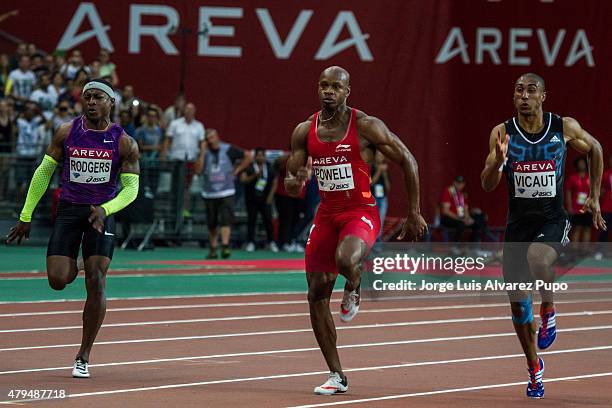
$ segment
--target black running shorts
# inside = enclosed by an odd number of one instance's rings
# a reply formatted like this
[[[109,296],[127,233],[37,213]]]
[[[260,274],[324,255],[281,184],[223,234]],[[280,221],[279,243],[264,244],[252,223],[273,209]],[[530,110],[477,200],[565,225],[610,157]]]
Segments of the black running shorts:
[[[57,215],[52,234],[49,241],[48,247],[47,256],[58,255],[66,256],[76,260],[78,256],[79,248],[82,244],[82,250],[83,258],[86,259],[94,255],[107,257],[111,259],[114,251],[115,229],[115,223],[113,215],[106,218],[105,221],[104,231],[101,233],[94,229],[88,219],[91,213],[90,205],[72,204],[65,201],[60,201],[57,208]]]

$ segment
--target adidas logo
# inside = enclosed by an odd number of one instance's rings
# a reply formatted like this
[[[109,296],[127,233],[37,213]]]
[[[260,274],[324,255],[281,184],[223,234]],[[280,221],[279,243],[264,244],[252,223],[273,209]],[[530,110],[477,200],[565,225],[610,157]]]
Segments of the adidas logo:
[[[559,143],[560,141],[560,140],[557,135],[554,135],[550,140],[550,142],[555,142]]]

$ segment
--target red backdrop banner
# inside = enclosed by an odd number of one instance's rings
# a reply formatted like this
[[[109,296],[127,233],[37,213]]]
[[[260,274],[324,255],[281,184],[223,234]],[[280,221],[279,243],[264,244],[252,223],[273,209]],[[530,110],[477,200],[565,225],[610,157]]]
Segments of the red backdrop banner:
[[[608,26],[612,16],[612,2],[604,0],[426,0],[276,1],[272,0],[214,1],[63,1],[3,0],[2,10],[20,9],[19,15],[0,23],[0,30],[47,50],[80,48],[89,63],[101,47],[111,48],[122,85],[132,84],[138,97],[167,107],[179,90],[182,60],[184,64],[186,97],[197,105],[198,116],[207,126],[218,128],[222,138],[244,147],[287,147],[293,127],[317,109],[316,84],[320,71],[330,65],[342,65],[352,74],[350,104],[384,120],[411,150],[419,161],[423,210],[430,220],[442,189],[457,174],[465,176],[471,203],[488,211],[493,223],[502,224],[506,218],[505,185],[492,194],[484,194],[479,185],[479,175],[484,163],[490,129],[514,114],[512,103],[513,81],[522,73],[532,71],[545,77],[548,93],[544,109],[575,118],[604,144],[605,150],[611,146],[604,120],[611,112],[609,75],[612,71],[612,33]],[[392,172],[391,214],[400,215],[406,198],[398,169]],[[12,51],[15,46],[4,40],[4,51]]]

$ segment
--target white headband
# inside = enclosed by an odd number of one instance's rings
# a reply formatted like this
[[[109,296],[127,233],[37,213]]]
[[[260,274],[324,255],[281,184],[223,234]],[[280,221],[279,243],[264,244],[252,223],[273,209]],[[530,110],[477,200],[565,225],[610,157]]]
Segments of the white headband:
[[[114,98],[114,93],[113,89],[109,86],[103,83],[95,81],[91,81],[86,84],[83,88],[82,94],[84,92],[90,89],[96,89],[105,92],[109,97]]]

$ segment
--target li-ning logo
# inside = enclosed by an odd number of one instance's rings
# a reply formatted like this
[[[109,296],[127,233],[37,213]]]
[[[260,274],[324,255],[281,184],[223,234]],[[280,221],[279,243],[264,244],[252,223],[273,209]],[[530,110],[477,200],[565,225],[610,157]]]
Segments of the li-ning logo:
[[[350,152],[351,150],[351,145],[343,144],[339,144],[338,146],[337,144],[335,151],[338,152]]]
[[[554,135],[550,140],[551,143],[554,142],[560,143],[560,140],[557,135]]]
[[[371,221],[372,220],[367,219],[364,215],[363,217],[362,215],[361,220],[364,222],[369,226],[372,231],[373,229],[373,225]]]

